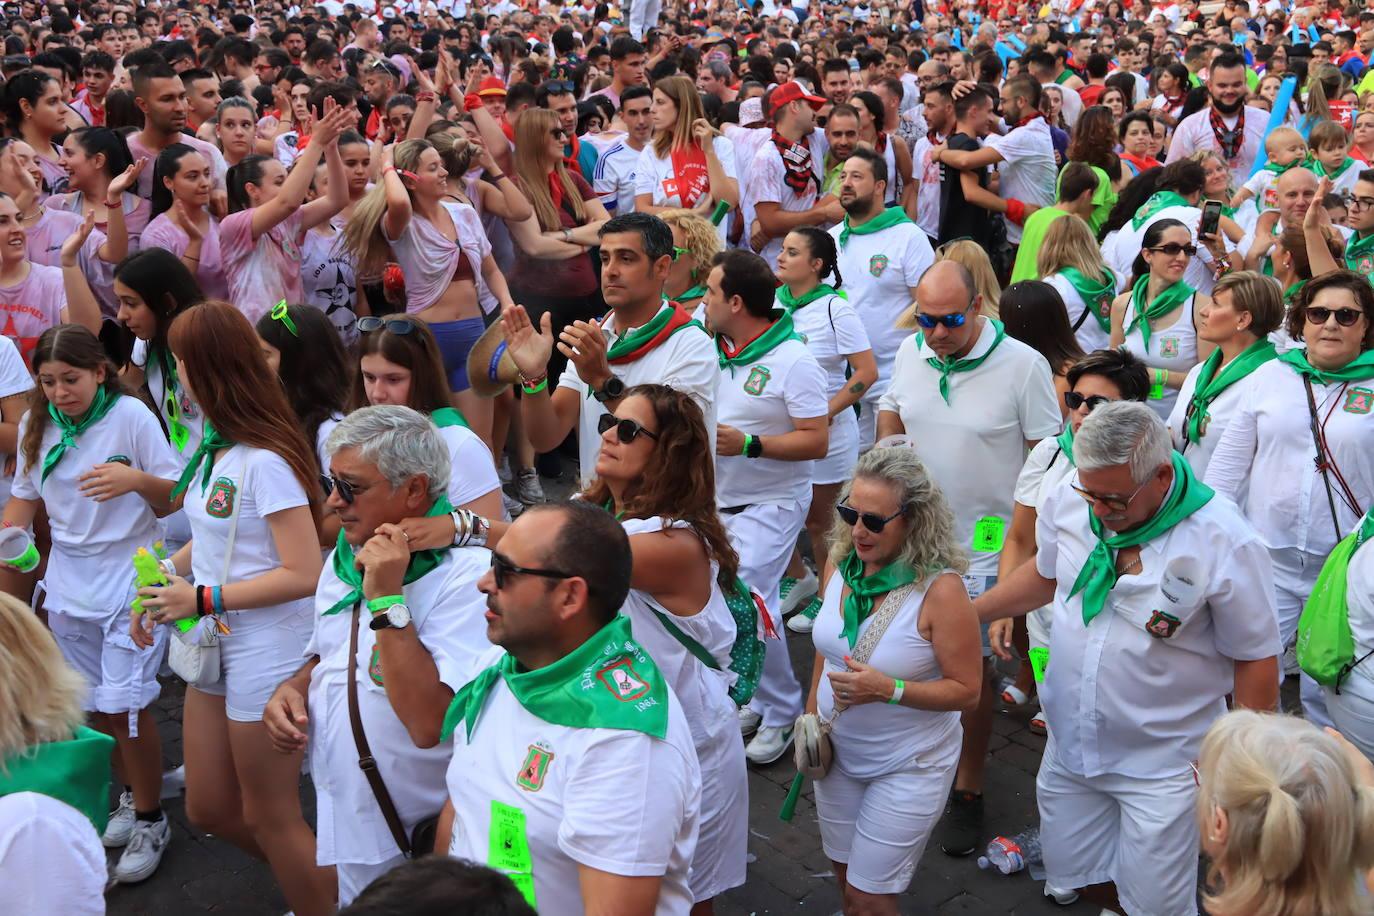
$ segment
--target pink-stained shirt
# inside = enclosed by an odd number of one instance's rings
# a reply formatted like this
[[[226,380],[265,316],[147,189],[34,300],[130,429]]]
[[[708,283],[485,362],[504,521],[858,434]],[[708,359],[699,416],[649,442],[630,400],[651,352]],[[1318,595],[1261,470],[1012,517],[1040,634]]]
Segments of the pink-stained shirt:
[[[302,246],[305,240],[303,213],[300,209],[254,241],[251,226],[253,211],[249,209],[230,214],[220,224],[220,250],[224,273],[229,287],[229,299],[254,323],[283,299],[292,304],[305,301],[302,273]]]
[[[223,268],[220,247],[220,223],[211,215],[204,235],[196,278],[205,297],[224,300],[228,298],[228,287]],[[189,246],[189,236],[163,212],[153,219],[141,235],[143,248],[164,248],[181,257]]]
[[[53,158],[48,158],[40,154],[36,156],[36,161],[42,174],[45,185],[42,193],[46,194],[61,193],[66,191],[66,187],[70,177],[67,171],[58,163],[57,158],[63,154],[62,150],[57,144],[53,144],[50,154]]]
[[[481,271],[483,259],[491,253],[491,246],[476,211],[471,206],[450,201],[441,201],[441,205],[449,212],[457,233],[457,242],[448,239],[428,220],[414,213],[398,239],[388,239],[397,262],[404,275],[408,313],[414,314],[434,305],[452,282],[460,248],[467,257],[478,286],[482,285]]]
[[[16,344],[27,365],[41,333],[62,321],[61,313],[67,302],[62,271],[59,267],[30,263],[28,276],[16,286],[0,288],[0,334],[11,339]]]
[[[202,154],[210,164],[212,176],[212,189],[224,191],[227,166],[222,154],[216,147],[189,134],[181,134],[176,142],[190,146]],[[140,133],[132,133],[126,138],[130,152],[135,162],[144,158],[156,159],[162,150],[152,150],[142,144],[138,138]],[[139,176],[137,187],[137,195],[144,198],[151,198],[153,183],[154,163],[150,162]]]
[[[127,191],[122,197],[124,218],[129,238],[127,251],[131,254],[140,250],[141,235],[151,219],[151,204],[149,200],[137,196]],[[63,194],[50,196],[44,203],[47,207],[83,215],[86,202],[85,195],[79,191],[70,191]],[[97,221],[96,230],[107,234],[108,222]]]
[[[44,202],[43,211],[37,222],[26,230],[28,258],[33,263],[61,269],[61,249],[66,240],[79,230],[85,219],[79,214],[52,206],[51,199]],[[106,241],[106,235],[97,227],[91,233],[78,254],[78,263],[101,307],[102,315],[113,320],[118,306],[113,291],[113,265],[100,259],[98,250]]]

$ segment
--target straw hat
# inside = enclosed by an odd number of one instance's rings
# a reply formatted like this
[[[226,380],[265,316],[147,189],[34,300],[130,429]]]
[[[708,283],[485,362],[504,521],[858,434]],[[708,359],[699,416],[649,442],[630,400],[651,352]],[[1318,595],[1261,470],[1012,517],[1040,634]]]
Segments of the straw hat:
[[[501,322],[497,320],[488,327],[470,350],[467,360],[467,373],[471,389],[480,396],[493,398],[500,394],[509,386],[520,381],[520,372],[506,348],[506,340]]]

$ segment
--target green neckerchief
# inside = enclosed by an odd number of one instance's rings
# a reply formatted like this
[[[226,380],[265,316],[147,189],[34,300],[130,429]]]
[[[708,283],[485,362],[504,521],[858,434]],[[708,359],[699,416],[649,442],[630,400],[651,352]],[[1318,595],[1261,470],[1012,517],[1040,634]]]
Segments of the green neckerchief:
[[[1105,272],[1098,281],[1090,280],[1074,267],[1064,267],[1059,271],[1071,284],[1100,326],[1104,333],[1110,333],[1110,303],[1115,294],[1115,274],[1108,268],[1103,267]],[[1105,311],[1101,306],[1104,301],[1109,305]]]
[[[516,699],[527,712],[549,723],[575,728],[597,728],[636,731],[661,739],[666,736],[668,721],[668,686],[653,660],[632,638],[629,618],[619,615],[571,653],[543,668],[524,672],[511,654],[504,654],[496,664],[484,670],[457,692],[444,717],[440,740],[447,740],[461,723],[466,723],[466,737],[470,741],[489,692],[502,679]]]
[[[118,391],[112,394],[103,384],[98,386],[91,404],[86,412],[76,420],[61,411],[52,403],[48,402],[48,415],[60,432],[60,439],[48,451],[43,460],[40,482],[40,487],[68,451],[77,448],[76,440],[94,425],[111,412],[120,397]]]
[[[75,808],[93,824],[97,833],[104,831],[108,818],[108,797],[110,774],[110,755],[114,747],[114,738],[79,725],[72,739],[38,745],[4,761],[0,771],[0,797],[23,792],[32,792],[58,800]]]
[[[1064,430],[1055,438],[1058,444],[1062,453],[1068,460],[1070,466],[1076,466],[1073,455],[1074,430],[1071,421],[1066,424]]]
[[[989,348],[980,356],[973,358],[961,358],[927,357],[926,362],[940,373],[938,386],[941,395],[946,404],[950,404],[949,395],[949,376],[954,373],[971,371],[977,368],[995,351],[1006,336],[1003,324],[995,319],[986,319],[994,329],[994,338]],[[915,343],[918,349],[924,344],[923,335],[918,333]],[[980,330],[979,339],[983,335]]]
[[[363,571],[357,568],[353,549],[346,539],[345,533],[341,528],[332,560],[332,569],[337,578],[350,589],[344,597],[323,612],[322,616],[329,616],[340,612],[363,600]],[[434,549],[418,550],[412,554],[403,577],[403,585],[409,585],[431,572],[441,564],[449,546]],[[454,512],[447,495],[441,494],[424,517],[437,517]]]
[[[719,367],[723,370],[728,367],[733,375],[735,367],[743,367],[756,362],[786,341],[801,338],[795,331],[791,311],[774,308],[773,313],[774,322],[765,331],[733,354],[728,352],[722,335],[717,334],[715,338]]]
[[[1201,508],[1213,497],[1214,491],[1200,481],[1180,454],[1174,452],[1171,457],[1174,481],[1168,496],[1152,518],[1133,530],[1112,534],[1107,533],[1097,515],[1089,509],[1089,521],[1097,543],[1074,582],[1069,597],[1082,592],[1082,616],[1085,626],[1103,610],[1108,596],[1119,578],[1115,566],[1115,552],[1120,549],[1144,544],[1160,536]]]
[[[148,345],[147,363],[156,362],[163,376],[164,388],[170,392],[178,390],[179,380],[177,375],[175,358],[168,347],[154,344],[150,341]]]
[[[1374,505],[1367,512],[1363,518],[1359,528],[1356,533],[1356,541],[1355,548],[1357,549],[1365,543],[1374,539]]]
[[[1137,231],[1153,216],[1164,209],[1169,207],[1180,206],[1189,207],[1193,206],[1187,199],[1172,191],[1161,191],[1153,194],[1137,212],[1132,221],[1133,229]]]
[[[1291,349],[1278,356],[1279,360],[1287,364],[1296,372],[1323,385],[1338,382],[1353,382],[1374,378],[1374,350],[1367,350],[1338,370],[1321,370],[1311,365],[1308,359],[1306,351],[1302,349]]]
[[[703,298],[707,291],[705,284],[697,284],[686,290],[677,296],[669,297],[669,301],[673,302],[680,305],[687,300],[698,299]]]
[[[1280,176],[1296,167],[1302,167],[1320,169],[1320,163],[1314,157],[1308,156],[1307,158],[1296,160],[1285,165],[1278,165],[1272,162],[1268,162],[1263,166],[1263,170],[1273,173],[1276,176]],[[1324,173],[1317,171],[1318,178]],[[1347,158],[1347,162],[1354,161]]]
[[[186,491],[203,463],[204,467],[201,482],[202,495],[212,479],[215,455],[219,450],[231,447],[235,444],[220,435],[207,420],[203,426],[203,436],[171,493],[173,499]]]
[[[1344,256],[1345,263],[1348,269],[1358,270],[1357,266],[1360,258],[1365,256],[1374,255],[1374,232],[1364,235],[1356,231],[1348,241]]]
[[[1196,293],[1195,289],[1180,279],[1164,290],[1147,305],[1145,303],[1150,276],[1146,275],[1137,280],[1132,290],[1131,298],[1133,316],[1124,333],[1128,335],[1139,325],[1144,350],[1148,353],[1153,323],[1182,305]]]
[[[1319,177],[1329,177],[1334,181],[1339,178],[1351,167],[1356,164],[1356,160],[1351,157],[1347,156],[1343,161],[1339,167],[1332,171],[1327,171],[1324,166],[1319,160],[1315,160],[1310,167],[1313,172]]]
[[[848,214],[844,217],[839,235],[839,246],[842,251],[845,247],[851,235],[865,235],[875,233],[899,224],[912,222],[902,209],[897,207],[883,209],[875,216],[866,222],[858,226],[852,226]]]
[[[1283,301],[1285,305],[1289,305],[1295,300],[1296,296],[1308,282],[1307,280],[1299,280],[1283,291]]]
[[[821,283],[810,291],[799,296],[793,296],[788,285],[784,284],[777,288],[777,299],[788,312],[802,308],[814,301],[828,295],[837,295],[843,298],[847,298],[845,293],[838,291],[828,284]]]
[[[434,426],[440,429],[452,427],[470,428],[470,424],[466,420],[462,413],[457,409],[452,407],[444,407],[431,412],[429,416]]]
[[[1222,352],[1218,347],[1203,363],[1196,380],[1194,392],[1185,415],[1184,437],[1187,442],[1200,443],[1204,435],[1209,419],[1209,405],[1226,389],[1245,378],[1262,365],[1276,358],[1277,354],[1274,344],[1267,337],[1258,339],[1223,367],[1221,367]]]
[[[864,575],[864,564],[853,548],[837,568],[850,591],[842,603],[843,623],[841,634],[847,641],[851,649],[856,645],[861,625],[873,613],[875,597],[915,581],[917,577],[916,571],[909,565],[892,562],[871,575]]]

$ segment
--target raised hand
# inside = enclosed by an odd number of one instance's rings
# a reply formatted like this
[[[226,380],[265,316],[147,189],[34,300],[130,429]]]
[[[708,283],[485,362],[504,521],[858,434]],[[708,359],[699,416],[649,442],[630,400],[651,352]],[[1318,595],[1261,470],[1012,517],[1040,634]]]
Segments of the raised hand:
[[[536,330],[523,306],[517,305],[502,312],[501,319],[507,343],[507,350],[524,378],[531,379],[545,374],[554,346],[550,315],[546,313],[542,316],[540,328]]]
[[[89,237],[95,226],[95,215],[94,210],[87,212],[82,224],[63,244],[61,248],[61,266],[66,267],[73,267],[77,266],[79,252]]]
[[[203,234],[183,200],[176,200],[173,205],[171,218],[188,237],[188,241],[192,243],[203,241]]]
[[[106,200],[107,206],[114,206],[119,205],[121,196],[135,186],[139,178],[150,159],[148,156],[134,162],[119,175],[111,181],[107,191]]]

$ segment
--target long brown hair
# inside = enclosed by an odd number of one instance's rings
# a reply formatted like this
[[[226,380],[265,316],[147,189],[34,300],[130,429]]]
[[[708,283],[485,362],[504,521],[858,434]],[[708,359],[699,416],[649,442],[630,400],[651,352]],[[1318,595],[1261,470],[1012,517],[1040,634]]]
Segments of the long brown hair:
[[[673,101],[677,109],[677,119],[672,129],[656,133],[652,140],[653,151],[660,157],[665,157],[674,149],[698,146],[692,134],[692,125],[696,120],[705,118],[705,111],[699,94],[692,80],[684,76],[672,76],[657,81],[654,85],[654,90],[659,91]]]
[[[354,256],[360,274],[368,276],[379,274],[389,258],[390,247],[381,224],[387,208],[385,180],[379,180],[354,206],[352,216],[347,222],[341,236],[343,247]],[[399,141],[393,149],[393,162],[398,173],[418,170],[419,157],[434,146],[426,140],[412,139]],[[415,192],[407,185],[407,191],[413,203]]]
[[[121,381],[117,370],[99,339],[85,327],[77,324],[62,324],[47,329],[39,338],[32,355],[31,364],[36,377],[43,364],[52,361],[60,361],[82,370],[95,370],[103,368],[105,373],[101,386],[112,396],[127,393]],[[44,433],[50,421],[47,398],[40,384],[36,384],[29,394],[28,424],[21,447],[26,472],[38,459]]]
[[[361,357],[375,354],[394,364],[410,370],[411,378],[407,406],[428,416],[435,410],[452,406],[451,393],[438,344],[432,332],[424,322],[413,318],[398,317],[390,320],[410,322],[413,326],[407,333],[397,334],[385,328],[361,335],[358,345],[358,371],[354,372],[354,383],[348,407],[350,411],[369,406],[360,366]]]
[[[549,188],[549,179],[551,174],[557,179],[563,190],[563,202],[570,206],[579,225],[585,223],[587,216],[582,196],[563,159],[557,159],[550,170],[545,163],[545,150],[550,134],[559,124],[557,115],[549,110],[530,108],[522,113],[515,129],[514,166],[521,183],[521,189],[530,201],[542,230],[549,231],[561,228],[561,221]]]
[[[702,540],[710,559],[718,564],[718,581],[723,589],[731,589],[738,574],[739,556],[731,545],[717,510],[713,460],[703,412],[687,394],[661,384],[643,384],[631,387],[625,393],[625,399],[638,396],[649,402],[657,422],[659,438],[645,473],[626,491],[623,516],[633,518],[663,517],[671,521],[685,521]],[[608,485],[597,478],[583,492],[580,497],[596,505],[604,505],[612,498]]]
[[[173,321],[168,337],[172,352],[184,362],[186,380],[206,420],[220,435],[235,443],[272,452],[286,461],[307,494],[312,514],[318,523],[320,505],[316,455],[312,446],[305,441],[301,426],[276,377],[266,362],[253,327],[238,309],[227,302],[211,300],[182,311]]]

